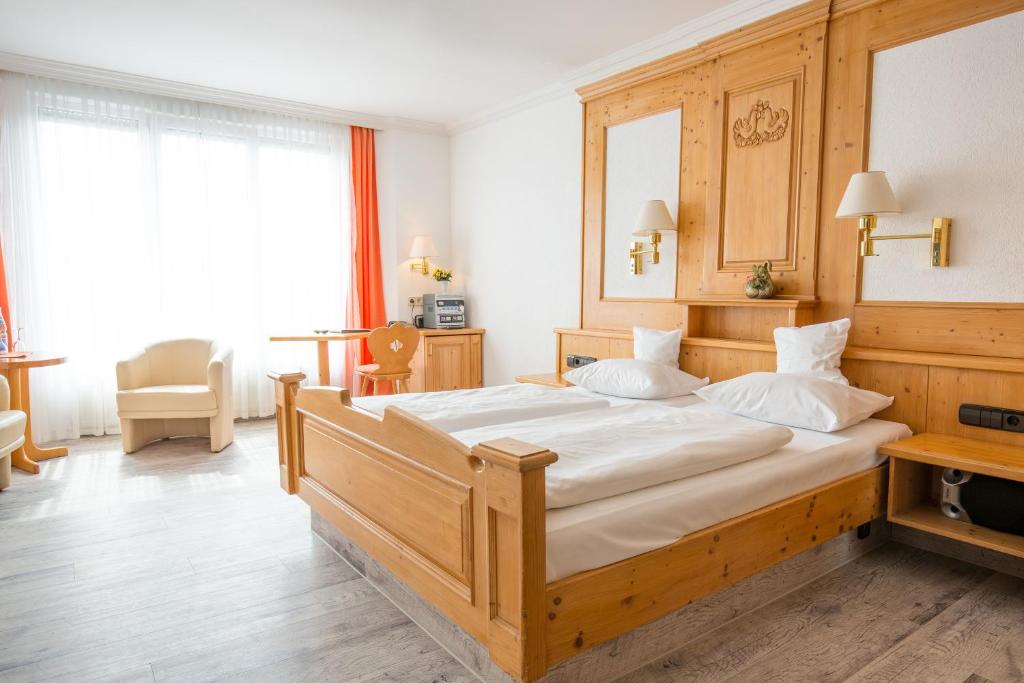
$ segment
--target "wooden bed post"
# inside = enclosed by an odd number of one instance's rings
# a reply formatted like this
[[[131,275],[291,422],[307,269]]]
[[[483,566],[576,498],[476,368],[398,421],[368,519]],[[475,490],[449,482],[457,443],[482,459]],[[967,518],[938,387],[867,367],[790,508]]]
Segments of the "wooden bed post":
[[[557,460],[557,455],[547,450],[511,439],[500,439],[481,443],[472,448],[472,455],[483,462],[485,478],[484,492],[486,516],[486,563],[488,600],[487,644],[492,660],[520,681],[532,681],[543,675],[547,667],[545,647],[546,535],[545,516],[545,467]]]
[[[290,494],[298,493],[298,420],[295,399],[300,383],[306,378],[302,372],[288,373],[269,372],[268,376],[275,381],[275,396],[280,475],[281,488]]]

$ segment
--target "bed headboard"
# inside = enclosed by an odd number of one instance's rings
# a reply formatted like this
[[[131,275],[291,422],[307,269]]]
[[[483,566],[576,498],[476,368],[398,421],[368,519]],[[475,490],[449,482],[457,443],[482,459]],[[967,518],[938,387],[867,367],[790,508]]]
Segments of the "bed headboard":
[[[903,180],[908,212],[920,209],[953,216],[952,267],[928,270],[922,242],[905,243],[919,262],[893,261],[897,243],[889,242],[877,263],[888,263],[887,295],[937,282],[936,291],[953,291],[966,301],[873,301],[862,298],[864,259],[859,255],[857,222],[834,218],[851,175],[869,168],[873,104],[903,103],[904,91],[873,87],[875,57],[892,49],[1024,10],[1024,0],[980,0],[960,3],[925,0],[813,0],[683,51],[580,88],[583,112],[582,282],[578,328],[558,330],[556,369],[564,370],[567,352],[602,358],[632,356],[630,328],[635,325],[682,331],[681,368],[718,381],[756,370],[775,370],[773,328],[850,318],[852,325],[842,370],[855,385],[897,397],[881,416],[909,424],[912,429],[1024,445],[1024,435],[959,425],[958,408],[964,401],[1024,410],[1024,303],[977,303],[963,272],[983,265],[969,250],[968,204],[949,199],[946,206],[913,207],[906,184],[958,180],[966,171],[955,163],[930,165]],[[668,202],[679,234],[665,241],[659,264],[644,260],[642,274],[627,276],[632,225],[613,224],[620,212],[608,210],[640,200],[607,179],[632,175],[644,180],[642,190]],[[648,154],[617,155],[607,142],[634,126],[633,144],[653,153],[678,148],[678,192],[649,177]],[[764,260],[772,260],[776,298],[752,301],[744,296],[747,275]],[[670,112],[681,112],[681,130],[656,138],[651,122]],[[876,123],[876,141],[886,131]]]
[[[977,403],[1024,410],[1024,360],[976,356],[893,350],[848,346],[843,356],[842,370],[853,385],[896,397],[893,405],[876,416],[908,424],[915,433],[927,431],[1024,446],[1024,434],[1014,433],[961,425],[957,420],[960,403]],[[680,368],[691,374],[710,377],[712,381],[722,381],[750,372],[775,370],[775,348],[773,342],[683,337],[680,348]],[[567,372],[566,354],[586,355],[600,359],[633,357],[632,334],[626,331],[583,329],[559,329],[555,331],[559,372]]]

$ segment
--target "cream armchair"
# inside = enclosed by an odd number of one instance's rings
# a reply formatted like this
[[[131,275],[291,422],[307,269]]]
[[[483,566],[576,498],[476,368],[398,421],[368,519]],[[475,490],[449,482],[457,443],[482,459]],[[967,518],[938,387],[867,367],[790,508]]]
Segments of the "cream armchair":
[[[152,441],[175,436],[210,436],[212,452],[218,452],[233,442],[232,365],[233,351],[210,340],[185,339],[161,342],[151,345],[135,356],[117,364],[117,407],[121,425],[123,446],[126,453],[133,453]]]
[[[0,490],[7,488],[11,481],[11,463],[12,453],[24,444],[24,435],[26,424],[26,414],[21,411],[10,409],[10,389],[6,377],[0,375]]]

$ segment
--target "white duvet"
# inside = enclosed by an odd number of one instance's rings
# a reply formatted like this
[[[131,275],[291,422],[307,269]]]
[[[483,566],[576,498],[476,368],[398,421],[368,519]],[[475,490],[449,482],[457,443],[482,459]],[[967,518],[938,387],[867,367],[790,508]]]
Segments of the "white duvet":
[[[452,432],[508,422],[515,422],[548,416],[560,415],[609,407],[609,402],[602,398],[561,389],[529,384],[516,384],[475,389],[353,398],[353,403],[360,408],[381,416],[387,406],[396,406],[446,432]]]
[[[788,428],[724,414],[717,414],[646,404],[633,404],[597,411],[574,413],[507,424],[499,424],[455,432],[451,435],[469,446],[506,436],[549,449],[558,455],[558,460],[546,469],[546,505],[547,509],[571,506],[701,474],[764,456],[788,444],[794,435]]]

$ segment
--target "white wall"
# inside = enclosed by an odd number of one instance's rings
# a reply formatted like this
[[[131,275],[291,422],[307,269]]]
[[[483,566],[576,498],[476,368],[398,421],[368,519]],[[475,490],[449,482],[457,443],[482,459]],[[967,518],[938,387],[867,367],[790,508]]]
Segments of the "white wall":
[[[457,134],[451,139],[452,242],[457,290],[465,289],[470,324],[485,328],[484,380],[487,385],[511,382],[517,373],[552,372],[555,368],[553,327],[578,325],[580,288],[581,152],[581,105],[573,93],[554,100]]]
[[[646,201],[658,199],[665,201],[674,222],[677,216],[679,201],[681,110],[676,109],[608,127],[606,135],[606,155],[604,253],[604,293],[605,297],[674,298],[676,291],[676,270],[673,257],[677,252],[677,232],[663,233],[660,252],[667,257],[656,266],[652,264],[650,255],[645,255],[641,275],[630,273],[628,253],[634,240],[642,242],[644,250],[652,248],[648,238],[633,237],[638,211]]]
[[[1024,11],[877,53],[874,59],[869,169],[886,171],[904,213],[896,217],[879,217],[879,234],[929,231],[932,216],[952,217],[950,268],[930,268],[928,244],[925,240],[884,241],[876,244],[877,256],[864,259],[863,294],[864,300],[912,300],[1024,302],[1024,279],[1019,273],[1024,257],[1021,223],[1024,212],[1024,144],[1021,137],[1021,120],[1024,109]]]
[[[431,235],[439,253],[437,258],[430,259],[430,265],[451,266],[450,167],[449,159],[450,143],[449,137],[402,130],[387,130],[376,133],[379,216],[381,232],[382,268],[388,318],[411,321],[407,298],[441,290],[433,279],[410,270],[409,250],[414,237],[420,234]],[[451,291],[460,291],[460,283],[456,282]]]

